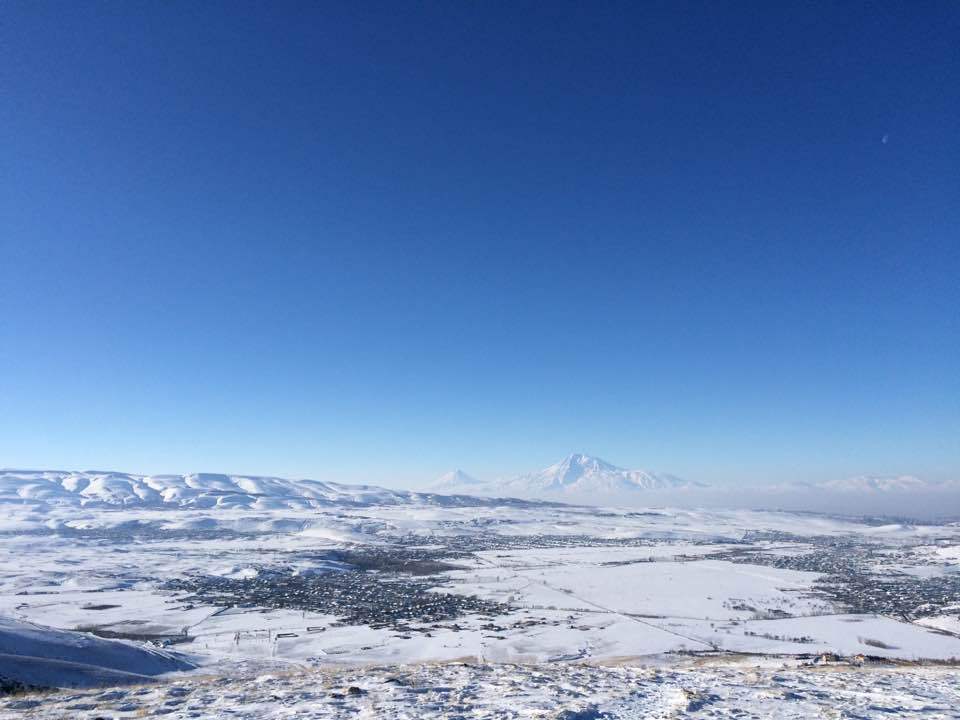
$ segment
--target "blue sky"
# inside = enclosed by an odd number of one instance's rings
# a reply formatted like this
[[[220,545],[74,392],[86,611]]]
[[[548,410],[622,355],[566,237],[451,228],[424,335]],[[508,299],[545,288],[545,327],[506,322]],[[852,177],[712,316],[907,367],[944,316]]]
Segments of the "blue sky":
[[[457,466],[486,478],[537,468],[574,450],[713,483],[828,479],[863,473],[956,477],[960,471],[960,79],[960,7],[954,2],[849,4],[817,3],[16,3],[0,7],[0,465],[159,472],[226,471],[410,484]]]

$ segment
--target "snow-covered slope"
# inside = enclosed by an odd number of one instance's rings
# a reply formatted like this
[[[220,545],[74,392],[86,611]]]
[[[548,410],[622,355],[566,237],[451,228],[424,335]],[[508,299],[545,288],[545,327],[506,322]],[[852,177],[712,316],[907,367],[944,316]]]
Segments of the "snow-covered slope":
[[[204,473],[185,475],[138,475],[114,472],[92,471],[81,472],[59,471],[0,470],[0,503],[7,502],[94,507],[131,507],[248,508],[262,510],[341,506],[422,504],[448,506],[476,505],[493,502],[460,495],[445,495],[392,490],[375,486],[344,484],[311,480],[295,480],[270,477],[228,475]]]
[[[165,673],[192,669],[195,665],[179,655],[136,643],[102,639],[89,634],[53,629],[0,616],[0,680],[12,681],[32,686],[55,687],[73,687],[142,682],[149,677]]]

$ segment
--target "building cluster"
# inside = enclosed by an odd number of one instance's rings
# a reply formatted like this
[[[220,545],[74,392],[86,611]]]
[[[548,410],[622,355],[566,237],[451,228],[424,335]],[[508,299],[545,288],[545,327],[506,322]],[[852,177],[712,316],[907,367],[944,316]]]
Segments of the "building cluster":
[[[186,602],[215,606],[290,609],[334,615],[344,624],[405,629],[408,622],[437,623],[470,614],[498,615],[505,611],[505,606],[474,597],[429,591],[436,583],[360,570],[310,575],[297,575],[285,573],[262,573],[252,578],[239,579],[204,575],[172,580],[165,585],[167,589],[187,593]]]
[[[886,545],[843,536],[818,536],[804,537],[781,533],[766,533],[750,537],[751,542],[760,540],[795,543],[813,547],[813,551],[795,555],[775,555],[754,549],[736,549],[717,556],[735,562],[820,573],[823,577],[816,581],[815,587],[832,601],[850,612],[887,615],[907,620],[942,613],[943,609],[960,604],[960,572],[922,577],[903,572],[900,567],[917,563],[915,558],[909,555],[910,547]]]
[[[819,582],[818,586],[837,602],[857,613],[873,613],[894,616],[906,620],[939,614],[946,608],[960,604],[960,574],[955,573],[925,578],[899,573],[888,575],[875,574],[857,575],[847,577],[833,575]]]
[[[523,535],[510,535],[484,532],[473,534],[455,534],[425,538],[421,535],[407,535],[391,539],[399,546],[412,547],[422,546],[428,542],[432,545],[442,545],[444,557],[467,556],[474,552],[485,551],[514,551],[536,549],[588,547],[649,547],[665,543],[663,539],[639,537],[609,538],[582,534],[572,535],[553,535],[545,534]]]

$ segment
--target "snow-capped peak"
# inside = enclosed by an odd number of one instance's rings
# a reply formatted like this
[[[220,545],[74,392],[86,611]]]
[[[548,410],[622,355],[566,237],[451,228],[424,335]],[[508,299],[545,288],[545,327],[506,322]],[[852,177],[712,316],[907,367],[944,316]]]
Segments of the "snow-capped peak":
[[[579,453],[572,453],[559,462],[544,469],[541,473],[548,474],[556,480],[560,485],[566,485],[587,474],[616,473],[625,471],[599,458]]]
[[[457,488],[467,486],[473,486],[482,485],[481,481],[458,468],[447,472],[438,477],[432,486],[438,489],[447,488]]]
[[[504,484],[503,488],[512,494],[535,495],[546,493],[591,494],[621,493],[640,490],[673,489],[700,486],[700,484],[686,481],[672,475],[642,470],[630,470],[616,466],[600,458],[580,453],[572,453],[562,460],[537,472],[523,475]]]

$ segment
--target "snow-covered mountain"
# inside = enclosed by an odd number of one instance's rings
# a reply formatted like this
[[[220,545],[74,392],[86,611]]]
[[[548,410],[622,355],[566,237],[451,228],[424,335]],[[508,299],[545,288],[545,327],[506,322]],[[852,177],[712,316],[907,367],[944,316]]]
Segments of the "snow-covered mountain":
[[[468,474],[460,469],[454,469],[443,474],[435,480],[430,489],[439,493],[459,493],[468,494],[473,491],[483,488],[487,484]]]
[[[374,486],[256,476],[248,476],[201,473],[185,475],[145,475],[100,471],[73,472],[67,471],[0,470],[0,503],[102,507],[210,508],[295,509],[334,506],[429,504],[445,506],[464,506],[492,504],[492,500],[463,495],[403,491]]]
[[[705,486],[699,483],[684,480],[673,475],[642,470],[630,470],[618,467],[599,458],[575,452],[547,468],[510,479],[488,482],[480,481],[458,470],[444,474],[431,489],[437,491],[503,497],[566,499],[583,502],[593,498],[604,501],[643,491],[685,489]]]
[[[700,483],[684,480],[673,475],[642,470],[631,470],[618,467],[599,458],[575,452],[555,464],[536,472],[520,476],[501,484],[498,488],[502,494],[522,497],[563,494],[584,496],[597,495],[611,495],[650,490],[666,490],[705,487]]]
[[[923,492],[928,491],[956,489],[957,483],[944,483],[925,480],[911,475],[889,476],[871,476],[864,475],[818,483],[816,487],[826,490],[841,492],[863,492],[867,493],[906,492]]]

